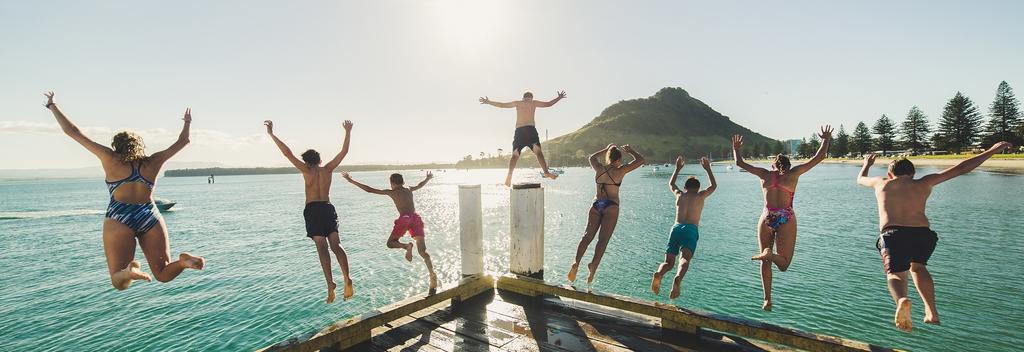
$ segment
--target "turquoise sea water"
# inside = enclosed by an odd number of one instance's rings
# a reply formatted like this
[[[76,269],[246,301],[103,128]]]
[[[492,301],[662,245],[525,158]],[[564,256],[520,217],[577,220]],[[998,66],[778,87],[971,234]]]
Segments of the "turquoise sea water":
[[[100,235],[102,216],[107,200],[106,188],[99,179],[0,181],[0,350],[251,350],[324,327],[330,323],[427,290],[426,272],[417,256],[412,264],[405,262],[400,251],[383,246],[396,213],[388,198],[363,193],[337,177],[331,194],[341,219],[342,245],[348,250],[357,296],[345,303],[323,304],[324,283],[312,242],[304,236],[302,180],[299,175],[217,177],[217,184],[207,185],[205,177],[160,179],[157,195],[180,203],[167,214],[172,254],[187,251],[207,257],[206,271],[188,271],[169,284],[139,282],[123,293],[110,288]],[[916,350],[1016,350],[1024,343],[1024,239],[1019,234],[1024,225],[1024,176],[978,171],[938,186],[927,210],[941,241],[928,266],[935,277],[942,327],[921,324],[922,305],[914,290],[915,333],[902,334],[892,327],[893,304],[886,290],[880,259],[873,245],[877,232],[877,214],[872,191],[855,186],[856,166],[823,164],[802,177],[795,202],[800,225],[795,260],[788,272],[775,275],[774,313],[762,313],[758,264],[748,259],[756,252],[755,225],[762,206],[756,177],[715,165],[720,188],[707,202],[696,256],[675,304],[879,344]],[[593,290],[667,302],[668,280],[660,298],[649,292],[650,276],[660,262],[674,217],[673,198],[666,185],[668,172],[654,175],[645,167],[625,178],[620,221],[596,280]],[[442,283],[459,279],[457,184],[482,184],[487,271],[505,273],[508,260],[508,190],[496,183],[503,180],[503,170],[443,171],[417,195],[417,206],[427,226],[427,243]],[[574,254],[594,191],[592,170],[570,168],[558,181],[542,181],[546,190],[546,279],[561,284]],[[386,184],[386,173],[355,173],[356,179],[381,187]],[[522,170],[516,179],[540,181],[535,172]],[[417,182],[423,172],[405,172],[408,182]],[[701,170],[689,165],[683,173],[698,173],[706,184]]]

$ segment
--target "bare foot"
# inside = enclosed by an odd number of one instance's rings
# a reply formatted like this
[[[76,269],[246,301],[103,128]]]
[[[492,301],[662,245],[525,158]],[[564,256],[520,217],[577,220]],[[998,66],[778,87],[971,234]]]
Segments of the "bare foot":
[[[937,315],[930,314],[926,312],[923,322],[927,324],[937,325],[941,325],[940,321]]]
[[[578,268],[579,263],[573,263],[568,273],[567,277],[570,282],[575,282],[577,274]]]
[[[679,297],[681,293],[681,279],[680,277],[676,277],[673,282],[673,289],[671,290],[669,298],[674,299]]]
[[[588,268],[589,272],[587,278],[587,283],[588,285],[592,284],[592,282],[596,273],[596,267],[594,263],[590,263],[589,265],[588,263]]]
[[[512,176],[510,173],[506,179],[505,183],[506,187],[511,187],[512,185]]]
[[[764,300],[762,307],[763,310],[769,312],[773,311],[772,310],[772,304],[771,300]]]
[[[437,278],[435,273],[431,272],[430,275],[430,280],[429,289],[432,290],[436,289],[437,287]]]
[[[651,285],[651,289],[655,295],[660,295],[660,287],[663,275],[657,272],[655,272],[652,279]]]
[[[544,176],[553,180],[557,179],[558,176],[554,174],[549,172],[545,172],[544,175]]]
[[[350,299],[354,294],[354,289],[352,281],[350,279],[345,281],[343,295],[343,300],[346,301]]]
[[[912,326],[911,309],[912,307],[911,302],[908,298],[904,297],[897,302],[897,306],[895,316],[895,324],[898,329],[907,332],[912,332]]]
[[[412,251],[413,249],[413,244],[409,243],[406,248],[406,250],[405,259],[410,262],[412,261],[413,255]]]
[[[333,282],[328,283],[326,303],[330,304],[334,302],[336,298],[336,295],[335,290],[337,285]]]
[[[140,265],[138,261],[132,261],[123,269],[111,275],[111,279],[115,287],[119,290],[123,290],[128,288],[134,280],[144,280],[148,282],[152,281],[150,276],[139,269]]]
[[[202,270],[205,265],[205,259],[201,257],[192,255],[183,251],[179,256],[179,260],[185,268],[188,268],[198,270]]]
[[[770,260],[771,256],[773,255],[770,248],[766,248],[758,255],[754,255],[756,256],[751,257],[751,260],[757,261],[758,260]]]

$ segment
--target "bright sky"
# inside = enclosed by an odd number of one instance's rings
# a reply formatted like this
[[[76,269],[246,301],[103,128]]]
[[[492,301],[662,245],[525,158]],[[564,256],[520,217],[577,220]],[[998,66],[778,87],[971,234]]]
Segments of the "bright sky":
[[[234,166],[277,166],[287,164],[265,136],[261,121],[273,118],[279,136],[297,151],[312,147],[330,156],[341,147],[343,119],[355,121],[349,163],[455,161],[464,155],[510,148],[515,112],[477,104],[483,94],[500,101],[513,100],[529,89],[545,101],[564,88],[569,98],[552,108],[538,111],[539,129],[553,137],[576,130],[617,100],[649,96],[664,86],[679,86],[737,122],[776,139],[808,136],[821,123],[853,125],[886,114],[900,122],[912,105],[919,105],[934,122],[946,100],[960,89],[986,110],[1003,79],[1024,96],[1024,1],[909,1],[641,1],[242,1],[2,1],[0,10],[0,169],[95,167],[95,159],[58,130],[53,118],[43,107],[42,91],[54,90],[65,113],[101,143],[108,144],[112,131],[127,128],[142,132],[151,152],[167,147],[177,133],[184,107],[193,107],[193,142],[175,160],[218,162]]]

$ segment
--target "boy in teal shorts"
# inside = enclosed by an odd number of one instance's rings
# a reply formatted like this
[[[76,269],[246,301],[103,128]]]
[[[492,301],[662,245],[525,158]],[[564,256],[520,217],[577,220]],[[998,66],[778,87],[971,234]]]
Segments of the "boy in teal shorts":
[[[660,294],[660,286],[663,275],[670,270],[675,263],[676,257],[681,255],[670,298],[677,298],[680,294],[680,285],[695,251],[699,236],[698,227],[705,199],[713,193],[717,187],[715,179],[710,167],[710,161],[706,158],[701,158],[701,164],[709,178],[710,186],[704,190],[700,191],[700,182],[695,176],[687,179],[681,191],[676,185],[677,177],[684,164],[684,159],[681,155],[677,157],[675,170],[670,179],[669,186],[676,198],[676,224],[672,227],[664,261],[653,275],[651,289],[656,295]]]

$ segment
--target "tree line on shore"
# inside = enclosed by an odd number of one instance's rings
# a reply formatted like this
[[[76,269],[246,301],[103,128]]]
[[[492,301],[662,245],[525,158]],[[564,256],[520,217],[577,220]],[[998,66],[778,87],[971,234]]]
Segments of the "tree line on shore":
[[[857,124],[851,135],[846,132],[845,127],[841,125],[830,149],[830,154],[834,157],[855,156],[870,152],[879,152],[885,155],[894,153],[915,155],[929,153],[937,154],[966,152],[987,148],[1000,141],[1007,141],[1019,146],[1024,139],[1024,118],[1020,110],[1019,101],[1006,81],[1002,81],[998,86],[995,98],[989,106],[987,122],[977,106],[970,98],[959,92],[947,101],[937,124],[933,125],[926,114],[916,105],[910,108],[904,120],[898,124],[883,113],[870,127],[862,121]],[[814,154],[820,144],[817,135],[804,139],[793,153],[800,157],[807,157]]]

